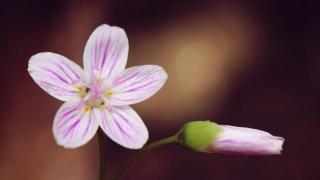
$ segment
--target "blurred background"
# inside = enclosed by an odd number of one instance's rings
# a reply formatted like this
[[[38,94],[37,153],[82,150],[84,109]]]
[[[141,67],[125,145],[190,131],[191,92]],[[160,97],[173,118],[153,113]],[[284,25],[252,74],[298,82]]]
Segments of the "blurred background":
[[[71,150],[62,148],[55,143],[51,130],[54,115],[58,108],[63,103],[49,96],[34,83],[27,72],[27,63],[31,56],[42,51],[49,51],[61,54],[82,65],[83,48],[91,32],[99,25],[105,23],[122,27],[126,30],[129,39],[130,49],[128,66],[147,64],[159,64],[167,70],[169,78],[163,89],[146,101],[133,106],[143,119],[149,130],[150,142],[173,134],[186,122],[192,120],[212,120],[218,123],[261,129],[286,138],[283,155],[258,157],[197,153],[175,144],[157,149],[138,162],[126,175],[123,179],[134,180],[147,179],[160,180],[167,179],[228,180],[239,179],[280,180],[284,179],[297,180],[315,180],[320,179],[319,163],[320,159],[320,126],[319,117],[320,63],[319,59],[320,35],[319,5],[306,1],[204,0],[90,0],[2,0],[0,4],[1,24],[1,82],[0,157],[0,180],[89,180],[98,178],[99,163],[98,147],[96,138],[80,148]],[[123,148],[106,138],[106,171],[108,176],[134,152]]]

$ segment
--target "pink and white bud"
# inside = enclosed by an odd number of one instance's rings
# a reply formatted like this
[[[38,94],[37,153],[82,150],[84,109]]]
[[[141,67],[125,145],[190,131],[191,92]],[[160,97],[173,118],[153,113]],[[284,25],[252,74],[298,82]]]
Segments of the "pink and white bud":
[[[213,152],[233,154],[261,155],[266,155],[281,154],[282,146],[284,142],[284,138],[271,135],[270,133],[260,130],[242,127],[238,127],[226,125],[220,125],[222,131],[218,135],[214,141],[212,141],[211,145],[206,148],[205,151],[210,153]]]

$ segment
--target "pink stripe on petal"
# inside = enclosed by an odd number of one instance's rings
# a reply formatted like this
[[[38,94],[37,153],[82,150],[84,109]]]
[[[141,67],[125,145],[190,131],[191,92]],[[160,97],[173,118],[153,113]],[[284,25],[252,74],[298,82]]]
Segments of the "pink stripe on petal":
[[[73,92],[63,87],[59,87],[62,85],[57,84],[53,84],[53,83],[40,80],[39,79],[38,84],[41,86],[45,88],[50,89],[53,91],[57,91],[65,93],[66,94],[71,93]]]
[[[130,144],[132,147],[132,142],[134,142],[133,138],[128,134],[129,133],[125,131],[122,127],[117,120],[118,119],[115,119],[112,115],[112,119],[115,123],[118,129],[120,130],[122,138],[126,141],[126,143]],[[130,139],[129,141],[127,140]]]
[[[133,104],[135,102],[140,100],[142,98],[140,97],[132,97],[128,96],[127,98],[122,98],[112,97],[113,102],[114,101],[117,101],[129,104]]]
[[[139,135],[143,136],[143,132],[140,132],[139,130],[139,126],[134,123],[130,122],[128,119],[118,112],[116,111],[115,113],[124,120],[125,123],[138,134],[141,134]]]
[[[117,63],[115,62],[117,61],[112,61],[110,67],[108,67],[108,70],[107,77],[111,77],[111,73],[114,72],[114,68],[115,68]],[[110,58],[113,59],[118,59],[122,58],[121,55],[123,55],[121,51],[113,51]],[[118,43],[118,46],[121,46],[116,48],[117,49],[125,49],[127,45],[128,44],[124,44]]]
[[[84,105],[81,101],[77,103],[73,102],[71,103],[65,103],[61,106],[56,114],[53,125],[53,133],[56,140],[58,144],[67,148],[75,148],[85,144],[94,136],[98,128],[98,125],[95,119],[94,119],[92,111],[84,111]]]
[[[107,56],[109,54],[108,51],[110,47],[109,47],[111,39],[112,38],[108,37],[108,40],[104,48],[102,61],[100,66],[100,70],[102,70],[106,62]]]
[[[62,118],[64,118],[68,115],[73,112],[75,112],[76,109],[77,111],[77,107],[71,107],[73,108],[69,108],[68,111],[67,111],[62,114]]]
[[[89,120],[89,122],[88,122],[84,132],[82,135],[82,138],[86,138],[85,137],[88,133],[91,126],[92,128],[93,114],[94,113],[90,113]]]
[[[63,77],[50,69],[44,68],[47,72],[51,73],[52,75],[56,77],[62,81],[67,84],[71,84],[73,82],[69,82],[65,79],[63,78],[65,77]]]
[[[120,78],[114,80],[113,84],[112,86],[114,87],[119,85],[127,81],[128,81],[128,80],[133,78],[139,74],[138,72],[134,72],[136,73],[132,73],[129,77],[128,75],[120,76]]]
[[[125,93],[130,92],[134,92],[142,89],[143,90],[148,89],[146,88],[151,86],[151,85],[156,83],[156,81],[151,81],[147,83],[144,83],[143,85],[136,87],[135,87],[131,89],[127,89],[124,91]],[[149,88],[150,90],[153,88]]]
[[[154,65],[146,65],[142,66],[139,66],[128,68],[113,81],[112,86],[110,90],[113,94],[111,96],[109,100],[110,104],[118,106],[128,105],[137,103],[145,100],[153,95],[163,86],[167,79],[167,74],[162,67]]]
[[[125,89],[133,87],[136,87],[136,85],[140,85],[147,81],[152,81],[152,77],[148,76],[148,74],[142,74],[138,72],[135,72],[134,76],[129,76],[131,77],[125,78],[127,79],[122,81],[124,82],[121,82],[126,84],[122,85],[121,86],[121,89]],[[130,80],[131,83],[126,82],[130,79],[132,79],[135,78],[135,80]],[[115,86],[120,86],[120,85],[112,85]]]
[[[77,78],[73,78],[73,80],[77,79],[81,79],[82,75],[82,69],[81,72],[77,72],[79,71],[77,70],[76,69],[71,67],[71,65],[63,61],[62,62],[62,63],[66,68],[72,72],[72,74]]]
[[[28,69],[29,73],[35,82],[44,90],[49,94],[58,99],[64,101],[75,100],[79,98],[79,96],[76,91],[76,86],[75,88],[74,83],[83,81],[83,74],[82,70],[78,65],[66,58],[60,55],[48,52],[39,53],[31,57],[29,61]]]
[[[123,71],[125,67],[127,61],[128,51],[128,40],[126,34],[123,29],[113,26],[106,25],[98,26],[90,36],[87,42],[84,52],[84,67],[86,75],[92,80],[99,79],[105,79],[117,75]]]
[[[69,75],[63,67],[60,66],[62,65],[57,65],[59,69],[63,72],[64,76],[66,76],[68,78],[69,82],[73,82],[73,77],[72,79],[71,75]]]
[[[63,132],[65,132],[63,136],[63,138],[66,138],[67,135],[79,124],[80,120],[79,118],[77,121],[76,121]]]
[[[66,117],[61,117],[60,121],[58,123],[58,128],[61,128],[66,125],[69,121],[73,120],[73,118],[74,118],[79,115],[76,113],[70,116],[71,117],[67,117],[65,116]]]
[[[146,142],[148,138],[148,132],[143,122],[137,113],[133,109],[128,106],[123,107],[112,107],[110,111],[106,109],[102,110],[103,109],[94,109],[94,113],[100,126],[105,133],[115,142],[127,148],[132,149],[138,149],[142,147]]]

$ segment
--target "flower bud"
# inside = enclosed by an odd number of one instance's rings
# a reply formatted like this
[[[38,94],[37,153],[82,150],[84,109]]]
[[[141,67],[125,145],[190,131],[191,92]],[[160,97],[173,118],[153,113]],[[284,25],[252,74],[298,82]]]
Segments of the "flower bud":
[[[211,153],[217,152],[220,153],[241,154],[252,155],[266,155],[281,154],[282,147],[284,140],[284,138],[271,135],[270,133],[263,131],[249,128],[224,125],[219,125],[215,123],[208,121],[194,121],[185,124],[182,129],[180,137],[180,142],[186,146],[196,151]]]
[[[193,121],[185,124],[182,129],[180,136],[180,142],[190,148],[196,151],[206,151],[207,148],[216,140],[218,135],[221,133],[222,129],[219,125],[213,122],[207,121]]]

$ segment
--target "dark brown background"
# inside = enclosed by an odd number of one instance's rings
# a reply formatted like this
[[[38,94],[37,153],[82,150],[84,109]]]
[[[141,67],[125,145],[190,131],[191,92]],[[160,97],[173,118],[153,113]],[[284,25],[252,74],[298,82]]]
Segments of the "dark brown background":
[[[56,145],[51,130],[52,120],[57,109],[62,103],[49,96],[34,83],[27,72],[27,64],[30,56],[41,51],[50,51],[62,54],[82,65],[83,46],[95,27],[103,23],[120,26],[126,30],[130,41],[129,66],[145,64],[159,64],[167,70],[169,78],[164,88],[151,99],[134,106],[145,122],[150,132],[150,141],[171,135],[179,129],[185,121],[201,119],[209,119],[220,123],[261,129],[286,138],[283,155],[279,156],[258,157],[195,153],[178,145],[169,145],[156,150],[137,163],[123,179],[174,179],[225,180],[230,179],[275,180],[313,180],[320,179],[319,163],[320,159],[319,102],[320,79],[319,42],[319,6],[309,1],[263,1],[235,0],[231,1],[179,0],[117,0],[111,1],[93,0],[89,1],[73,0],[1,0],[1,72],[0,171],[0,180],[54,180],[58,179],[75,180],[97,179],[98,169],[98,154],[96,138],[81,148],[69,150]],[[106,143],[106,169],[108,176],[134,152],[117,145],[108,139]]]

